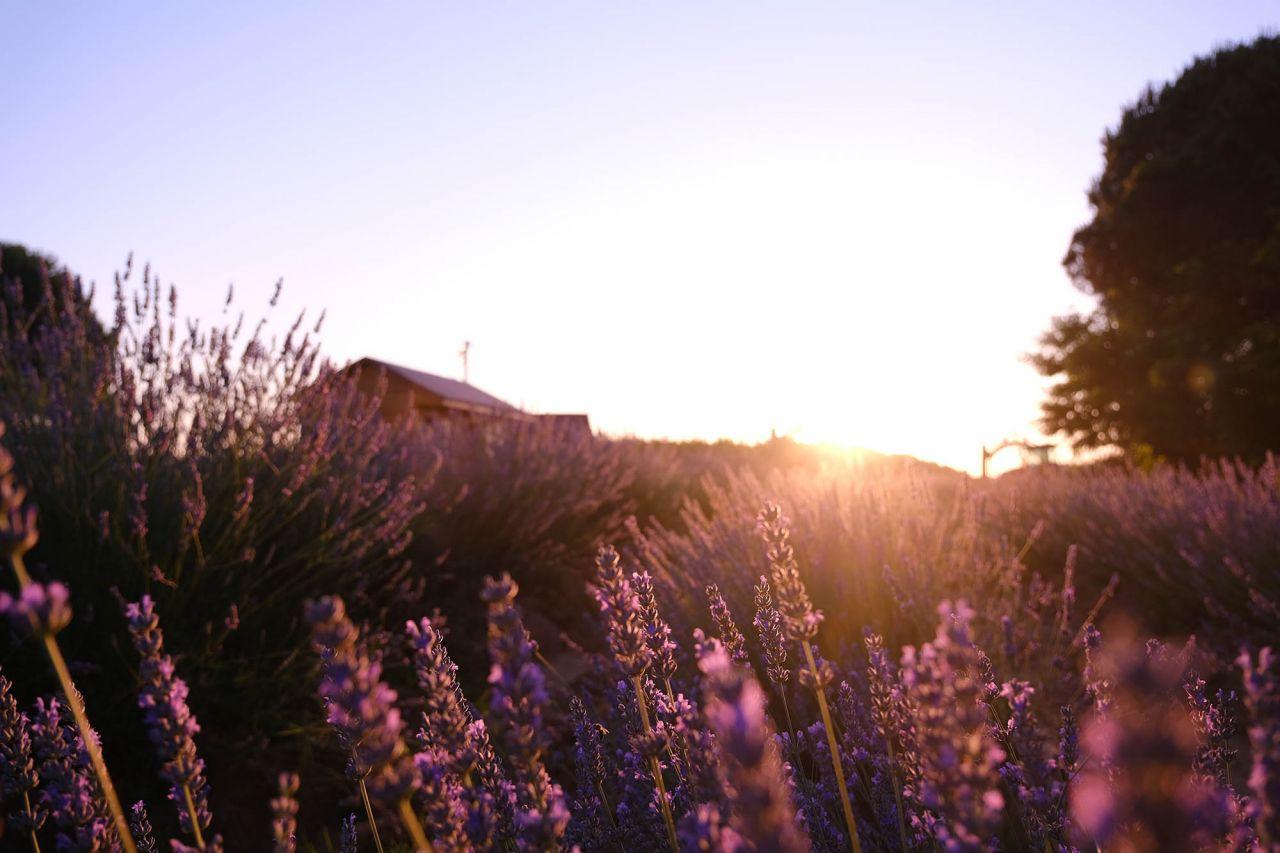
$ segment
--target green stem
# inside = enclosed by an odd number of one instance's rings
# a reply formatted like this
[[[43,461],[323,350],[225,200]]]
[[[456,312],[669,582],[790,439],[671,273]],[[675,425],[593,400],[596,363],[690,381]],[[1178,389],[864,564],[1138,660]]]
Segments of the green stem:
[[[674,821],[667,798],[666,791],[657,755],[650,757],[650,769],[653,776],[670,845],[673,853],[679,850]],[[652,733],[644,692],[642,676],[634,676],[633,681],[643,730],[646,736]]]
[[[839,790],[844,819],[854,853],[861,853],[861,846],[853,813],[832,720],[824,691],[819,680],[816,663],[808,640],[802,640],[802,644],[813,681],[815,694],[817,698],[827,738],[833,766]]]
[[[188,784],[183,783],[182,790],[184,796],[187,809],[192,825],[192,831],[197,847],[203,850],[204,846],[204,842],[198,819],[197,812],[193,797]]]
[[[98,740],[89,723],[81,695],[75,686],[53,633],[40,623],[34,612],[30,617],[32,631],[41,635],[46,651],[78,728],[93,769],[112,815],[114,825],[125,853],[137,853],[137,849],[126,822],[123,809],[108,772]],[[15,554],[10,558],[21,590],[32,582],[20,555]]]
[[[374,841],[377,853],[384,853],[383,847],[373,813],[365,782],[362,777],[357,784],[359,788]]]
[[[600,781],[597,779],[595,785],[603,810],[611,828],[615,833],[619,830],[606,794]],[[620,844],[615,841],[615,846],[622,849]]]
[[[399,804],[399,809],[402,820],[412,839],[417,853],[425,853],[431,849],[422,826],[413,809],[409,797],[404,797]]]
[[[901,795],[901,786],[898,779],[895,750],[892,743],[892,739],[887,732],[885,737],[890,763],[890,772],[891,782],[894,793],[897,812],[898,825],[902,850],[908,850],[907,836],[903,803]]]
[[[38,840],[37,834],[34,825],[34,814],[31,804],[29,792],[25,791],[23,793],[25,809],[28,820],[33,826],[29,831],[33,853],[41,853],[41,849]]]

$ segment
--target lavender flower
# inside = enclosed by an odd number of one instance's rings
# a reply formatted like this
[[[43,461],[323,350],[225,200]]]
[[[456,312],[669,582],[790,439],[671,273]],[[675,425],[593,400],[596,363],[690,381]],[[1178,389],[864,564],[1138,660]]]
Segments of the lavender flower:
[[[917,710],[916,728],[920,761],[920,790],[911,792],[930,813],[917,816],[924,825],[916,829],[931,832],[945,850],[975,849],[988,845],[998,829],[1004,805],[997,769],[1006,755],[991,739],[983,690],[977,679],[978,653],[971,640],[968,627],[974,612],[963,602],[944,602],[937,608],[941,620],[934,641],[919,648],[906,647],[903,652],[901,677],[912,692]]]
[[[1056,762],[1056,768],[1066,780],[1073,778],[1078,767],[1079,757],[1079,734],[1072,708],[1068,706],[1062,706],[1060,712],[1062,721],[1059,730],[1059,744]]]
[[[35,508],[24,504],[26,492],[13,475],[14,461],[9,452],[0,446],[0,559],[19,558],[32,548],[38,540]],[[4,425],[0,422],[0,436],[4,436]]]
[[[514,602],[519,586],[505,573],[500,579],[486,578],[483,596],[489,607],[489,647],[492,665],[489,680],[492,691],[491,709],[499,722],[509,758],[516,771],[516,794],[520,809],[516,815],[517,840],[522,849],[541,849],[556,846],[567,826],[569,815],[561,788],[551,781],[540,756],[550,742],[543,724],[543,706],[549,702],[544,675],[535,661],[537,647],[526,630]]]
[[[33,794],[40,780],[36,772],[27,716],[20,711],[12,692],[12,683],[0,674],[0,800],[9,804],[9,812],[4,823],[17,832],[34,833],[43,824],[44,814],[33,802]]]
[[[300,782],[298,775],[294,773],[281,773],[278,778],[278,796],[272,799],[270,804],[273,816],[272,825],[274,853],[294,853],[296,846],[297,817],[299,806],[295,796],[299,788]]]
[[[596,581],[593,592],[608,624],[609,644],[619,668],[626,677],[633,678],[647,671],[652,661],[653,653],[647,641],[647,632],[639,600],[621,568],[619,554],[610,546],[603,546],[598,551]]]
[[[1248,783],[1254,794],[1253,815],[1256,833],[1265,850],[1280,847],[1280,668],[1276,663],[1276,655],[1269,646],[1259,652],[1256,660],[1246,651],[1241,652],[1238,662],[1244,674],[1245,703],[1252,719],[1248,731],[1253,761]]]
[[[816,636],[823,614],[813,608],[789,543],[790,523],[777,504],[767,502],[758,517],[759,530],[765,542],[777,604],[792,638],[801,642],[812,642]]]
[[[183,525],[182,538],[184,543],[194,541],[197,537],[207,514],[208,505],[205,497],[203,477],[192,461],[190,465],[191,488],[182,490],[181,498],[182,520]]]
[[[1181,674],[1148,654],[1125,626],[1118,626],[1094,664],[1098,675],[1112,684],[1111,702],[1105,714],[1094,711],[1081,732],[1081,744],[1091,756],[1071,785],[1071,814],[1086,839],[1102,846],[1138,850],[1203,849],[1226,835],[1230,820],[1230,802],[1224,794],[1194,776],[1192,769],[1197,743],[1194,725],[1184,708],[1171,699]]]
[[[405,628],[411,645],[416,676],[424,701],[423,726],[421,737],[424,748],[437,748],[448,757],[451,770],[460,777],[467,777],[476,759],[468,734],[468,729],[472,721],[471,715],[464,705],[456,674],[458,669],[447,652],[439,632],[430,619],[425,618],[417,622],[407,622]]]
[[[152,832],[152,827],[150,823],[144,801],[138,801],[131,808],[128,820],[130,831],[138,848],[139,853],[157,853],[157,847]]]
[[[515,815],[517,800],[515,785],[509,780],[491,743],[484,720],[475,720],[468,728],[468,737],[476,756],[475,772],[488,796],[471,798],[468,819],[468,835],[480,850],[497,844],[508,846],[513,842],[515,830]]]
[[[356,815],[352,813],[342,822],[340,844],[340,853],[358,853],[358,835],[356,825]]]
[[[243,522],[248,516],[251,507],[253,503],[255,478],[251,476],[245,478],[235,500],[232,512],[232,520],[237,523]]]
[[[415,803],[425,817],[426,826],[436,845],[445,849],[459,850],[467,847],[468,806],[464,801],[460,784],[449,768],[451,761],[442,750],[429,748],[415,754],[413,758],[422,785],[415,791]]]
[[[16,598],[6,593],[0,593],[0,612],[4,612],[18,634],[56,634],[70,622],[72,613],[69,603],[69,591],[63,584],[56,582],[46,585],[33,581],[23,585]]]
[[[134,537],[140,541],[145,540],[149,531],[147,510],[148,482],[141,464],[135,461],[132,466],[132,487],[128,494],[127,516]]]
[[[307,603],[306,618],[311,625],[313,642],[321,651],[323,677],[318,692],[328,708],[328,721],[349,753],[348,775],[354,780],[364,782],[375,799],[394,805],[409,795],[421,783],[402,736],[403,726],[399,712],[394,706],[397,694],[381,680],[381,665],[360,648],[358,632],[346,615],[345,606],[340,598],[331,596]]]
[[[675,657],[676,645],[671,638],[671,629],[660,615],[652,578],[648,571],[633,573],[631,577],[631,584],[637,598],[649,646],[657,674],[668,683],[677,666]]]
[[[1091,623],[1086,623],[1082,629],[1081,639],[1085,654],[1085,663],[1083,673],[1084,689],[1092,700],[1096,711],[1100,715],[1105,715],[1109,705],[1109,685],[1099,672],[1098,661],[1101,648],[1101,632]]]
[[[867,688],[870,699],[872,719],[884,742],[889,764],[883,769],[892,790],[899,843],[905,850],[909,845],[907,827],[907,807],[913,810],[909,821],[914,825],[922,825],[917,800],[903,796],[903,792],[920,792],[921,772],[914,728],[915,709],[883,647],[883,638],[867,630],[863,634],[868,656]]]
[[[791,672],[787,665],[786,642],[782,617],[772,602],[768,579],[761,575],[760,582],[755,588],[756,613],[754,623],[765,655],[767,675],[776,688],[782,688],[789,680]]]
[[[829,757],[838,791],[837,799],[841,808],[849,843],[855,853],[861,853],[861,844],[825,690],[833,679],[833,668],[819,654],[814,643],[823,614],[813,608],[789,543],[790,521],[783,516],[779,505],[767,502],[758,516],[758,528],[764,540],[779,609],[790,636],[800,644],[808,667],[800,672],[800,682],[813,691],[818,705],[827,742]]]
[[[140,676],[142,683],[138,698],[152,743],[164,765],[161,775],[171,786],[169,797],[176,806],[182,831],[195,837],[198,847],[204,845],[204,832],[209,828],[211,817],[208,808],[208,787],[204,775],[204,761],[198,757],[193,736],[201,730],[187,703],[188,688],[184,681],[176,676],[172,659],[163,652],[163,637],[151,597],[145,595],[140,602],[127,604],[125,614],[135,648],[141,657]]]
[[[632,736],[632,745],[638,747],[637,754],[645,759],[648,765],[659,810],[663,818],[669,842],[673,849],[677,846],[676,829],[658,754],[665,745],[665,732],[651,726],[644,674],[652,664],[654,652],[648,643],[648,634],[640,601],[622,571],[618,554],[610,545],[598,550],[596,584],[593,591],[608,624],[609,643],[619,670],[630,682],[641,723],[641,731]]]
[[[1191,712],[1191,718],[1200,742],[1194,762],[1194,769],[1203,778],[1225,787],[1229,786],[1229,769],[1238,752],[1231,745],[1237,732],[1237,723],[1234,710],[1239,701],[1235,691],[1218,690],[1211,696],[1207,693],[1205,681],[1192,669],[1183,680],[1183,687]]]
[[[1055,772],[1058,763],[1045,755],[1039,736],[1038,723],[1032,708],[1032,700],[1036,691],[1029,683],[1018,679],[1012,679],[1002,685],[1000,694],[1009,708],[1009,716],[1003,727],[998,727],[997,740],[1007,751],[1010,758],[999,770],[1008,787],[1017,795],[1033,847],[1042,848],[1048,840],[1060,835],[1067,818],[1063,811],[1065,788],[1063,777]]]
[[[576,795],[572,803],[572,816],[568,831],[570,841],[583,849],[604,849],[618,846],[621,840],[607,800],[605,760],[601,732],[602,727],[590,717],[581,699],[572,697],[570,704],[574,730]]]
[[[33,751],[41,784],[39,791],[39,804],[56,830],[59,847],[86,850],[119,851],[120,844],[101,793],[93,778],[89,756],[75,726],[62,718],[62,707],[58,699],[38,699],[30,728]]]
[[[735,853],[754,849],[731,827],[726,825],[721,811],[709,802],[699,805],[682,819],[678,831],[681,851],[725,851],[725,853]]]
[[[732,614],[717,584],[708,584],[704,590],[708,598],[710,612],[721,642],[735,664],[748,667],[749,661],[746,650],[745,639],[733,620]]]
[[[799,831],[781,760],[764,709],[764,695],[757,681],[732,663],[720,645],[714,642],[702,649],[698,665],[705,675],[704,686],[709,696],[705,710],[707,723],[714,732],[721,752],[720,766],[725,785],[735,792],[733,812],[729,824],[750,848],[761,851],[808,851],[810,842]],[[713,836],[717,828],[713,813],[704,812],[700,818],[686,826],[686,835],[695,838]]]

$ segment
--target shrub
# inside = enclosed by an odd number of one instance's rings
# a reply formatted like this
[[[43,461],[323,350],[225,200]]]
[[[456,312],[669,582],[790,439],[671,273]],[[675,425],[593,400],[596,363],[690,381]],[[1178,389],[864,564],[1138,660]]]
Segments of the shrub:
[[[175,293],[145,271],[139,289],[128,299],[129,272],[116,281],[116,316],[108,334],[100,335],[84,301],[46,287],[38,327],[22,305],[19,282],[7,281],[2,303],[9,321],[0,325],[0,415],[9,425],[9,444],[40,513],[43,536],[29,558],[37,578],[57,577],[74,590],[77,619],[62,638],[87,693],[106,699],[97,722],[111,751],[139,749],[119,731],[128,731],[134,664],[117,639],[123,626],[120,602],[150,595],[169,622],[173,656],[184,663],[205,733],[215,794],[238,807],[271,777],[251,769],[309,751],[308,741],[313,663],[298,652],[307,635],[298,609],[304,598],[338,590],[361,612],[374,615],[404,598],[413,578],[404,553],[412,535],[408,524],[424,507],[414,472],[405,465],[406,447],[377,415],[377,400],[364,398],[320,358],[312,336],[297,321],[278,343],[263,339],[263,323],[248,334],[242,318],[223,328],[179,323]],[[44,684],[39,665],[7,636],[2,651],[21,683]],[[144,762],[116,762],[142,778],[151,778]],[[247,774],[250,785],[217,784]],[[269,743],[273,754],[254,759]]]

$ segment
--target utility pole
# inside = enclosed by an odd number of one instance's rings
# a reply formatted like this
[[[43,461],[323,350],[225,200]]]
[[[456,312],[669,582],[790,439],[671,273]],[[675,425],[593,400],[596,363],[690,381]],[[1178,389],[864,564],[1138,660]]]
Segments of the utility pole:
[[[469,384],[468,360],[471,341],[464,341],[464,345],[459,352],[462,361],[463,375],[463,380],[464,384]]]

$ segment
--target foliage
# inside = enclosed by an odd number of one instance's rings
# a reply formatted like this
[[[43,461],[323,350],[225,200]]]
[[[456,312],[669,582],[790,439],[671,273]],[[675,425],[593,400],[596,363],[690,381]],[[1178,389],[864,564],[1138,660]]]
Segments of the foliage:
[[[1141,643],[1128,624],[1112,621],[1102,631],[1077,613],[1070,574],[1056,590],[1057,665],[1033,682],[1012,652],[990,655],[973,630],[977,614],[964,600],[938,604],[932,640],[904,647],[896,664],[874,633],[832,659],[822,652],[824,614],[811,603],[780,507],[766,503],[757,520],[778,603],[762,602],[790,646],[788,677],[764,679],[698,630],[683,649],[674,641],[643,572],[626,573],[611,547],[598,552],[595,594],[608,624],[610,655],[595,658],[596,677],[555,688],[523,623],[511,576],[486,580],[490,694],[483,711],[459,694],[454,666],[432,621],[408,622],[405,639],[427,707],[412,743],[381,663],[337,596],[322,597],[305,605],[322,668],[318,691],[364,806],[361,826],[341,809],[326,809],[324,823],[341,826],[343,850],[357,850],[360,830],[379,848],[405,838],[413,849],[509,849],[834,850],[1125,849],[1253,849],[1273,842],[1278,682],[1271,649],[1239,655],[1243,706],[1235,691],[1209,692],[1198,668],[1213,661],[1189,643],[1178,651],[1156,639]],[[40,698],[25,712],[0,677],[0,754],[6,757],[0,805],[31,842],[83,849],[158,849],[145,800],[134,804],[128,828],[105,819],[104,791],[87,772],[89,742],[61,720],[57,698]],[[204,795],[186,682],[166,653],[155,604],[147,597],[127,607],[130,629],[147,674],[138,695],[155,747],[169,760],[163,769],[182,830],[173,850],[222,853]],[[285,773],[250,848],[296,850],[299,776]],[[22,578],[18,559],[34,539],[7,460],[3,467],[5,555]],[[1233,784],[1231,740],[1246,710],[1253,768],[1245,788]],[[551,731],[555,704],[573,689],[573,743]],[[33,582],[27,578],[0,609],[23,625]],[[565,790],[547,771],[570,750],[576,786]],[[998,621],[1026,632],[1037,614],[1007,610]],[[666,654],[697,659],[697,669],[665,663]]]
[[[1273,446],[1280,426],[1280,398],[1273,392],[1280,380],[1280,123],[1274,118],[1280,111],[1280,36],[1263,36],[1251,44],[1224,48],[1193,63],[1172,83],[1145,91],[1104,139],[1105,166],[1087,196],[1095,211],[1092,221],[1075,232],[1064,262],[1077,287],[1099,300],[1094,312],[1057,317],[1031,361],[1044,375],[1057,378],[1043,409],[1046,430],[1065,433],[1078,448],[1118,445],[1129,451],[1144,447],[1171,460],[1194,462],[1201,456],[1239,456],[1256,463]]]
[[[128,274],[117,282],[116,315],[109,335],[95,334],[96,321],[83,300],[65,289],[37,307],[44,322],[32,325],[14,281],[6,288],[2,303],[13,323],[0,325],[0,409],[23,478],[40,510],[43,538],[30,557],[37,579],[54,570],[75,592],[78,617],[62,637],[87,693],[112,699],[98,725],[110,733],[125,725],[136,665],[118,637],[124,625],[120,600],[150,595],[170,623],[173,658],[187,662],[198,713],[206,721],[215,799],[256,793],[217,782],[233,769],[222,757],[255,755],[266,742],[297,752],[311,750],[297,722],[311,706],[311,664],[297,653],[307,637],[298,604],[305,598],[340,588],[354,606],[375,615],[408,589],[408,524],[422,509],[416,480],[402,465],[403,447],[369,401],[319,359],[312,335],[295,324],[279,343],[263,340],[263,326],[246,334],[242,317],[226,327],[180,326],[174,291],[165,296],[148,272],[130,301]],[[9,636],[0,642],[14,675],[41,683],[39,659]],[[152,776],[145,760],[128,764],[138,779]],[[129,745],[109,737],[108,750]]]
[[[87,309],[67,291],[41,302],[38,329],[10,285],[0,367],[0,405],[17,465],[0,456],[0,608],[13,629],[0,638],[0,811],[20,841],[113,849],[131,834],[141,850],[272,850],[437,847],[452,849],[869,849],[1152,849],[1174,838],[1236,849],[1275,841],[1277,626],[1280,475],[1274,464],[1030,471],[989,482],[892,458],[837,459],[783,440],[760,446],[673,445],[566,435],[530,424],[388,426],[295,328],[281,340],[177,324],[175,304],[148,275],[131,303],[122,280],[112,330],[95,336]],[[1140,643],[1151,632],[1200,636],[1198,643]]]
[[[83,308],[91,302],[91,296],[81,293],[79,280],[52,257],[33,251],[19,244],[0,243],[0,287],[19,287],[24,319],[29,334],[44,321],[41,305],[55,305],[68,298]],[[96,321],[88,321],[94,332],[101,334],[103,330]],[[16,318],[6,312],[4,322],[14,322]]]

